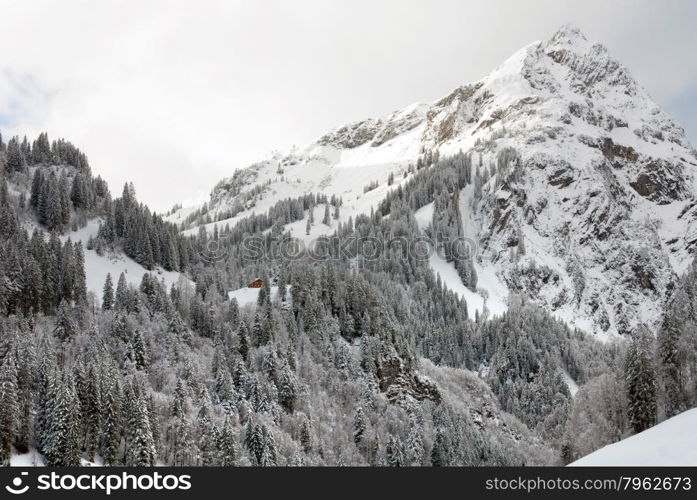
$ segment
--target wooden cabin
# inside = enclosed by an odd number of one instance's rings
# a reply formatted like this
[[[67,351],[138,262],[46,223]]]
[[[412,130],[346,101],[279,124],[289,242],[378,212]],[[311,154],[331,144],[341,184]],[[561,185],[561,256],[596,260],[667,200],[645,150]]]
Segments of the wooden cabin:
[[[248,288],[261,288],[263,285],[263,280],[259,278],[247,284]]]

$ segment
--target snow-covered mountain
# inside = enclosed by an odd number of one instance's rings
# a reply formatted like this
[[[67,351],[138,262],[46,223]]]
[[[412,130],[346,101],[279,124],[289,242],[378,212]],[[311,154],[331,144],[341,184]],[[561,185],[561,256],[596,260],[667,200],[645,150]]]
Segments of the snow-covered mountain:
[[[286,153],[276,153],[218,183],[205,206],[180,209],[167,218],[187,231],[197,231],[196,225],[230,225],[253,213],[264,213],[279,200],[319,192],[343,198],[340,221],[371,211],[387,193],[414,175],[408,166],[435,158],[469,151],[485,183],[480,197],[470,185],[459,196],[465,234],[479,243],[476,262],[479,292],[465,297],[473,304],[499,312],[511,292],[521,293],[577,327],[602,335],[627,332],[642,321],[655,328],[676,276],[687,268],[697,236],[697,201],[694,196],[697,155],[680,128],[602,45],[588,41],[578,29],[565,25],[546,42],[536,42],[522,48],[482,80],[460,87],[436,102],[412,105],[384,116],[339,127],[306,146]],[[298,238],[308,239],[334,230],[336,225],[315,224],[306,236],[304,220],[286,226]],[[455,273],[445,281],[452,289],[463,289]],[[502,157],[514,168],[494,168]],[[377,188],[366,190],[366,186],[377,183]]]

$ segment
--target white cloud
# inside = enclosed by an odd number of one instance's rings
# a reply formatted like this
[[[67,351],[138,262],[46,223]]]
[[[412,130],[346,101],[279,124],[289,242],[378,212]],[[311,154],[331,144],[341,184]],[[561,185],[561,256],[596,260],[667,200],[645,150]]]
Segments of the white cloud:
[[[579,25],[590,38],[604,42],[662,104],[669,106],[694,89],[697,79],[694,30],[695,8],[692,3],[624,2],[485,2],[470,5],[460,1],[302,1],[94,2],[77,0],[14,2],[0,0],[0,118],[12,120],[11,132],[33,135],[42,130],[71,140],[88,153],[95,172],[104,176],[118,193],[124,180],[134,180],[141,198],[159,209],[208,192],[215,182],[238,167],[249,164],[272,149],[308,142],[330,127],[360,118],[387,112],[414,101],[435,99],[458,85],[482,77],[523,44],[549,36],[559,25],[569,22]]]

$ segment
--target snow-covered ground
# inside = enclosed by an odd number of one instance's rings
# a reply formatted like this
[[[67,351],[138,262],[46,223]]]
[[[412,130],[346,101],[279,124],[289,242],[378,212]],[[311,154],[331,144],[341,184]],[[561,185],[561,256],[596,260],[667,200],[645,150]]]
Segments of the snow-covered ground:
[[[579,388],[578,384],[576,382],[570,375],[568,372],[564,371],[563,373],[564,379],[571,395],[574,396],[578,392]]]
[[[429,258],[429,263],[432,269],[441,279],[444,285],[459,296],[466,300],[469,317],[474,318],[477,311],[481,314],[486,307],[490,314],[497,315],[503,313],[507,308],[506,302],[507,290],[505,286],[496,275],[493,267],[483,265],[475,261],[475,269],[478,275],[477,292],[470,291],[463,283],[453,263],[447,262],[444,257],[433,251]],[[415,212],[414,216],[420,229],[424,230],[431,224],[433,217],[434,203],[429,203]],[[463,218],[470,218],[463,213]],[[463,226],[467,225],[463,220]]]
[[[41,454],[34,450],[32,450],[26,453],[14,455],[10,457],[10,466],[15,467],[24,467],[45,466],[44,458]]]
[[[570,464],[572,466],[697,466],[697,407],[665,421],[645,431],[600,449]]]
[[[69,238],[74,242],[82,241],[85,255],[85,268],[87,289],[95,294],[97,300],[101,302],[102,292],[107,273],[111,273],[114,288],[122,271],[128,283],[138,286],[144,274],[150,272],[160,280],[164,280],[168,290],[173,283],[178,283],[180,279],[189,284],[190,280],[178,272],[166,271],[160,268],[149,271],[130,258],[120,253],[116,254],[106,254],[100,257],[95,250],[87,250],[86,245],[90,236],[96,236],[99,225],[99,219],[93,219],[84,227],[73,232],[69,232],[62,236],[60,240],[65,241]]]
[[[26,453],[13,455],[10,459],[10,467],[45,467],[45,460],[42,454],[33,449]],[[97,456],[94,461],[89,461],[81,458],[81,466],[85,467],[94,466],[104,466],[101,457]]]
[[[256,304],[260,290],[260,288],[253,288],[245,287],[233,291],[229,291],[228,294],[229,299],[236,298],[240,307]],[[278,295],[278,286],[270,286],[272,300],[276,299]],[[290,284],[287,288],[287,297],[290,293]]]

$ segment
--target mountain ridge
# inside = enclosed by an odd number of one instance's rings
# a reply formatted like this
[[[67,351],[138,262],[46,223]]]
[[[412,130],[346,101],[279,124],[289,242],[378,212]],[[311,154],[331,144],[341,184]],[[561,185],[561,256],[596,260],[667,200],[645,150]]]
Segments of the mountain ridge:
[[[505,283],[509,293],[522,294],[573,325],[602,336],[629,332],[642,322],[656,329],[675,278],[687,268],[697,236],[697,210],[693,198],[697,155],[682,130],[650,97],[625,68],[601,44],[589,42],[577,27],[562,26],[547,42],[534,42],[519,50],[481,80],[461,86],[432,104],[416,103],[379,118],[372,118],[335,128],[308,145],[285,154],[278,153],[218,183],[205,207],[178,210],[167,217],[187,231],[196,231],[196,226],[233,225],[247,215],[264,212],[280,199],[316,192],[343,199],[339,223],[375,208],[386,195],[414,175],[414,167],[433,165],[433,158],[452,156],[461,151],[474,156],[482,183],[481,195],[470,190],[460,193],[465,235],[478,242],[477,269]],[[295,236],[307,241],[337,229],[335,224],[314,224],[306,235],[304,220],[285,226]],[[484,300],[491,293],[482,280],[480,295]]]

